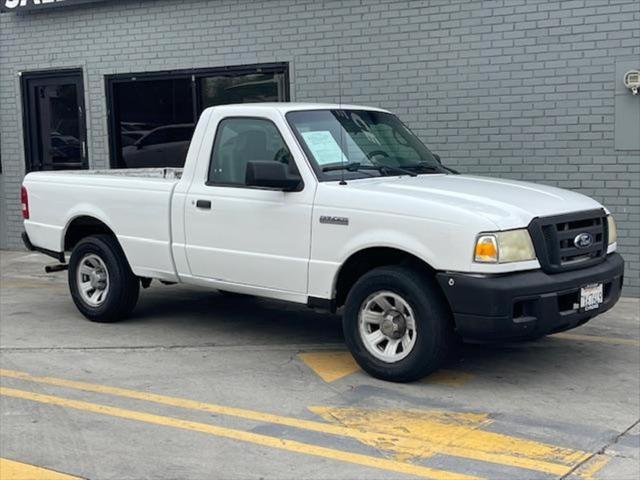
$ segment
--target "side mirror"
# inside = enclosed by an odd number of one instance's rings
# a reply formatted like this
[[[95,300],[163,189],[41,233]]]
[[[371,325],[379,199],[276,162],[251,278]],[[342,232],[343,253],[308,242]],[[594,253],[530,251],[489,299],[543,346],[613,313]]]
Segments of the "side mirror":
[[[245,182],[247,186],[275,189],[285,191],[295,191],[299,190],[302,184],[302,180],[300,176],[296,174],[290,174],[287,170],[287,165],[274,161],[251,161],[247,163],[246,170]]]

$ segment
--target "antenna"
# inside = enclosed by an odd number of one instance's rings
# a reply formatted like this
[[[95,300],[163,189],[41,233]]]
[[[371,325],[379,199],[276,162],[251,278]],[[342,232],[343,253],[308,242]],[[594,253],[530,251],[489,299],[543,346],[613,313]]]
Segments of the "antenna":
[[[338,42],[336,54],[337,56],[338,78],[339,102],[339,115],[342,115],[343,108],[342,107],[342,64],[341,60],[342,46],[342,42]],[[347,185],[347,182],[345,180],[345,168],[344,139],[344,128],[338,119],[340,126],[340,140],[341,160],[341,164],[342,168],[340,169],[341,175],[341,179],[338,185]]]

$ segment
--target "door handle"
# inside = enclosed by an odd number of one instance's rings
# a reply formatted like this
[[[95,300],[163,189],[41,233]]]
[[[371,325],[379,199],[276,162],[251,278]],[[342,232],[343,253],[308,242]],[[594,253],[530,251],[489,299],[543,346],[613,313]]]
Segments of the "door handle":
[[[202,209],[211,209],[211,201],[207,200],[197,200],[196,203],[196,207]]]

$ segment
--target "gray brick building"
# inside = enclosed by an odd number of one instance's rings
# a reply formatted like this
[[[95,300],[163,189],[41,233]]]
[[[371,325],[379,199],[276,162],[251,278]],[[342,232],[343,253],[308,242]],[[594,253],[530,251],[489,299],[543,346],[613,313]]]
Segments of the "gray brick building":
[[[80,167],[99,168],[133,166],[139,141],[163,124],[187,128],[203,107],[233,98],[241,101],[269,98],[300,101],[337,101],[382,106],[398,113],[447,164],[463,172],[528,180],[576,190],[594,197],[612,210],[618,222],[620,250],[627,262],[626,295],[640,294],[640,95],[635,96],[622,84],[625,71],[640,68],[640,3],[636,0],[419,0],[261,0],[69,0],[37,5],[31,0],[24,6],[13,0],[0,0],[6,11],[0,15],[0,131],[2,171],[0,175],[0,247],[21,248],[19,186],[26,170],[73,166],[72,156]],[[135,102],[149,102],[149,90],[158,104],[141,113]],[[44,127],[55,146],[41,144]],[[70,121],[71,104],[82,112]],[[41,81],[58,76],[51,89]],[[178,138],[173,145],[178,151],[184,146]],[[58,105],[67,97],[65,111]],[[190,100],[170,103],[181,96]],[[175,127],[170,135],[182,135]]]

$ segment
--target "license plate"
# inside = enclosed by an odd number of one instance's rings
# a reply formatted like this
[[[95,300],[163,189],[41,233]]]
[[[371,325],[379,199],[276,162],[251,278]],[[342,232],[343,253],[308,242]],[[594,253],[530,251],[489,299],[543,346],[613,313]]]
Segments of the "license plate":
[[[580,303],[580,308],[586,311],[592,310],[598,308],[603,301],[603,284],[602,283],[598,284],[590,285],[581,288]]]

